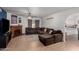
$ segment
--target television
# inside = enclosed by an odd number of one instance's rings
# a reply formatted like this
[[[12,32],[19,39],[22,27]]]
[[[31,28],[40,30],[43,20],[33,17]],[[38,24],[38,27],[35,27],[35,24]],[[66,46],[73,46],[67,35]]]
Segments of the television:
[[[0,20],[0,34],[3,34],[9,31],[9,20],[3,18],[1,19]]]

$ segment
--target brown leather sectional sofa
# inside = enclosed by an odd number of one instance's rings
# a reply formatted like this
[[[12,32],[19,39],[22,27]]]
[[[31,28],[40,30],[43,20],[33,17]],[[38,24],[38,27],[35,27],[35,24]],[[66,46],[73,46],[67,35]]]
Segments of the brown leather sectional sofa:
[[[38,35],[40,42],[42,42],[45,46],[55,43],[64,41],[63,40],[63,34],[61,30],[56,30],[48,28],[26,28],[26,35],[31,34],[38,34]]]
[[[53,30],[55,29],[43,28],[26,28],[26,34],[42,34],[49,33],[50,30],[54,31]],[[47,29],[45,33],[44,29]]]

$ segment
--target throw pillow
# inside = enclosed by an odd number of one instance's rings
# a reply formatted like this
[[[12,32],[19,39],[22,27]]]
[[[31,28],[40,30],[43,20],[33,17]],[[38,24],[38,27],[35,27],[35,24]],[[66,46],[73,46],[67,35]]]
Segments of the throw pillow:
[[[48,30],[45,28],[44,31],[45,32]]]
[[[50,34],[54,31],[50,30],[49,33]]]

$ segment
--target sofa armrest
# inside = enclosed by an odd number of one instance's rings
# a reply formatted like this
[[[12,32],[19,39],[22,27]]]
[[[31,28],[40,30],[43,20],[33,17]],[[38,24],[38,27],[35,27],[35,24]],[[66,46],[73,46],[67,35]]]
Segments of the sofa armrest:
[[[54,34],[55,36],[55,42],[57,43],[58,42],[62,42],[63,40],[63,35],[61,34]]]

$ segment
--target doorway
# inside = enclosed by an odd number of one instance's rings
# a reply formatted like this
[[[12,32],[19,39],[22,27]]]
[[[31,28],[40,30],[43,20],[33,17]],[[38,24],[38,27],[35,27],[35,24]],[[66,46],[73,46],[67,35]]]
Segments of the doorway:
[[[65,40],[68,41],[74,41],[78,40],[78,29],[79,27],[78,26],[79,22],[78,24],[79,18],[79,14],[74,14],[72,15],[71,15],[66,19],[65,24],[64,31],[65,29]]]

